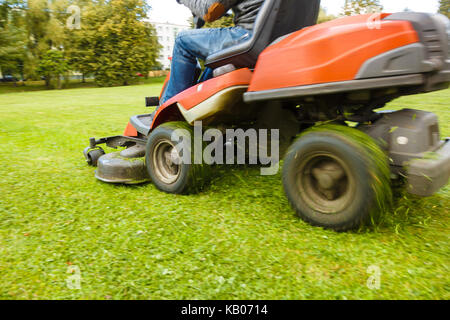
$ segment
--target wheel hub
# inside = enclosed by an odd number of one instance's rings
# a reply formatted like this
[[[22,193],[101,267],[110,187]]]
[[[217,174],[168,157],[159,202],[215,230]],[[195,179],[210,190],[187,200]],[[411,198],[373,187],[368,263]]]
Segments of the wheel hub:
[[[312,169],[312,173],[313,177],[317,180],[319,189],[327,198],[329,200],[335,200],[338,194],[338,187],[339,182],[345,175],[345,173],[341,166],[335,162],[329,161],[318,165]]]
[[[317,153],[306,157],[299,169],[297,181],[297,185],[305,201],[316,211],[329,214],[334,214],[344,209],[351,201],[355,186],[350,169],[339,159],[333,155],[326,153]]]
[[[152,159],[155,172],[159,179],[165,183],[170,184],[175,182],[179,178],[180,172],[180,158],[178,153],[174,145],[169,141],[161,141],[155,146]]]

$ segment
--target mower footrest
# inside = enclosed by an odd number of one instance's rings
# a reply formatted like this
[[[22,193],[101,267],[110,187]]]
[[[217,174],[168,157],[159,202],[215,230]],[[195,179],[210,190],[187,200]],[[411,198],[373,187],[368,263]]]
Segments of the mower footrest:
[[[153,119],[152,114],[145,114],[143,115],[137,115],[130,118],[130,122],[135,129],[140,133],[146,136],[149,134],[151,125]]]

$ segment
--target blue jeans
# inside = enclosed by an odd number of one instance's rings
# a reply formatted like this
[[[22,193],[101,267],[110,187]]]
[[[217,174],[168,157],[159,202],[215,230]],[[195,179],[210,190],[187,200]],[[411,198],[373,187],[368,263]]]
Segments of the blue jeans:
[[[251,37],[251,31],[245,29],[240,27],[231,27],[227,28],[203,29],[186,30],[179,33],[176,39],[173,52],[170,79],[164,92],[161,99],[160,105],[179,93],[196,84],[198,79],[195,78],[198,65],[198,59],[204,60],[210,55],[219,51],[247,40]],[[212,70],[205,70],[202,81],[206,80],[212,76]]]

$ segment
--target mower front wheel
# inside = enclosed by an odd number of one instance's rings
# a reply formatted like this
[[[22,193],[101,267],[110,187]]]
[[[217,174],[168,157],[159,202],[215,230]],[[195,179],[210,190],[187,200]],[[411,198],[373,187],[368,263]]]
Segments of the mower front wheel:
[[[89,147],[87,147],[83,152],[84,155],[87,163],[91,166],[96,167],[98,163],[99,158],[105,154],[105,151],[100,147],[95,148],[97,149],[92,149]]]
[[[283,181],[286,194],[291,204],[299,216],[308,223],[337,231],[345,231],[359,227],[363,223],[368,221],[371,215],[384,209],[386,202],[390,200],[391,194],[389,167],[387,157],[373,139],[361,132],[355,129],[337,125],[330,125],[311,129],[299,138],[291,147],[285,159],[283,171]]]
[[[187,194],[199,192],[207,182],[209,166],[204,164],[194,164],[194,136],[192,127],[183,122],[168,122],[157,127],[150,135],[147,142],[146,151],[146,166],[150,177],[155,186],[160,190],[167,193],[176,194]],[[181,154],[176,147],[182,141],[185,142],[183,151],[188,153],[188,156]],[[173,137],[178,137],[180,141],[173,141]]]

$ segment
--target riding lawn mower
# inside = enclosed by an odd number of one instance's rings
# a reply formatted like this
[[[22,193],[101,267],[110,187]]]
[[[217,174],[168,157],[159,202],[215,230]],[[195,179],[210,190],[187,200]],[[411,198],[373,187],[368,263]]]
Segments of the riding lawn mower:
[[[247,41],[212,54],[205,60],[205,65],[214,71],[211,79],[199,82],[162,104],[155,113],[132,116],[123,135],[90,140],[84,154],[89,165],[97,166],[96,177],[104,182],[130,184],[152,181],[160,191],[177,194],[198,192],[208,179],[211,166],[203,164],[192,164],[175,161],[179,155],[171,138],[176,130],[192,133],[194,123],[199,122],[223,132],[226,128],[247,127],[278,129],[281,142],[289,146],[284,156],[282,178],[285,192],[293,208],[302,219],[314,225],[341,231],[357,228],[381,210],[388,197],[383,195],[393,179],[405,179],[409,193],[421,196],[430,196],[447,184],[450,173],[450,140],[441,138],[437,116],[430,112],[408,109],[397,111],[376,111],[398,97],[448,89],[450,81],[450,21],[442,15],[410,12],[377,14],[375,23],[372,14],[345,17],[321,24],[316,24],[320,6],[320,0],[266,0],[260,9],[251,38]],[[124,147],[123,151],[106,154],[99,145],[103,144],[113,148]],[[160,97],[146,98],[147,106],[158,106]]]

